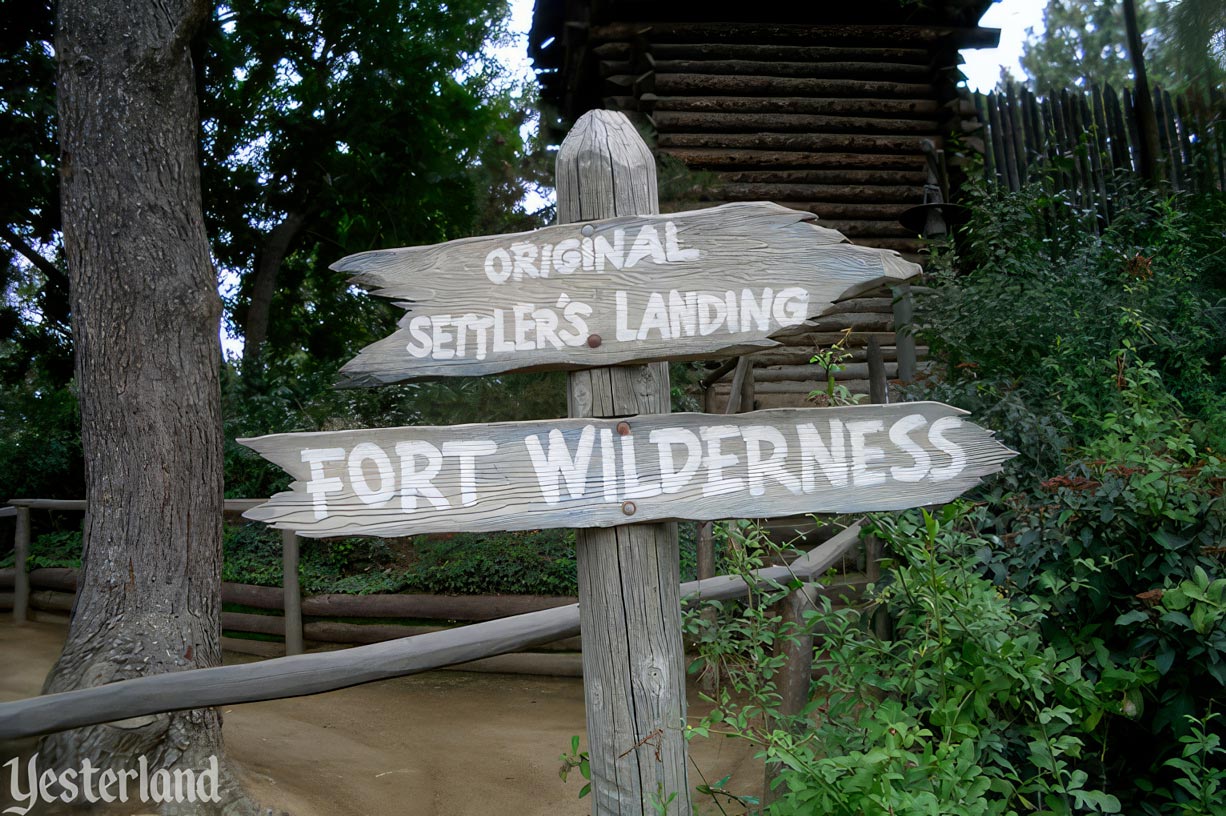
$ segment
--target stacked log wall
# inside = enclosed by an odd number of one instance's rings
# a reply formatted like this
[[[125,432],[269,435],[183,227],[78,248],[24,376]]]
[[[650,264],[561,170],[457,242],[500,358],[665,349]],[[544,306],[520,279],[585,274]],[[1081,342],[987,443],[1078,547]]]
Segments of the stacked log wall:
[[[999,32],[965,25],[979,17],[977,6],[949,25],[840,22],[836,24],[600,19],[600,15],[651,14],[651,6],[613,3],[570,3],[553,41],[534,30],[534,50],[545,102],[555,105],[562,123],[595,106],[623,111],[636,120],[662,161],[661,210],[667,212],[711,206],[724,202],[767,200],[816,215],[822,225],[838,230],[854,243],[897,251],[909,260],[923,263],[924,240],[898,221],[908,209],[924,203],[928,176],[925,142],[940,151],[954,132],[969,138],[979,127],[973,100],[957,88],[961,47],[986,47],[996,43]],[[838,341],[849,327],[852,365],[837,376],[854,393],[867,394],[867,378],[858,376],[854,354],[876,336],[890,361],[897,339],[890,291],[878,291],[846,303],[777,349],[754,355],[757,408],[803,405],[821,371],[808,363],[817,351]],[[730,385],[727,377],[708,390],[708,409],[722,412]],[[551,4],[538,2],[537,29],[546,27],[540,12]]]

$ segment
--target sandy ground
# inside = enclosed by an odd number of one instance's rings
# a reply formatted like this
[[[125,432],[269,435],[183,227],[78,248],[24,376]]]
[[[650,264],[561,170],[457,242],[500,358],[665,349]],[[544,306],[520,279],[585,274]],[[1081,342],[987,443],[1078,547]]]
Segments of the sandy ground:
[[[564,785],[557,776],[559,754],[568,749],[571,736],[585,733],[581,680],[453,672],[433,672],[309,697],[233,706],[224,710],[224,735],[229,756],[241,770],[250,790],[261,803],[298,816],[367,816],[396,813],[405,816],[465,816],[472,814],[579,816],[590,812],[589,801],[576,799],[582,783],[577,773]],[[61,648],[66,626],[36,622],[19,627],[0,622],[0,701],[35,695]],[[691,743],[691,757],[709,781],[733,773],[734,787],[758,794],[762,770],[740,743],[718,738]],[[15,755],[32,751],[33,741],[0,745],[0,811],[8,804],[9,773],[2,765]],[[691,692],[691,715],[704,709]],[[253,658],[227,654],[227,662],[244,662]],[[700,781],[691,767],[691,786]]]

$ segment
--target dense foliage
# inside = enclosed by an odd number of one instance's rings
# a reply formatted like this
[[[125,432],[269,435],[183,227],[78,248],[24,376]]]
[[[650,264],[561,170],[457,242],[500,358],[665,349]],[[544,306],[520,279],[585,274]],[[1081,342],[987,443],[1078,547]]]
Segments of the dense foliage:
[[[1076,813],[1222,814],[1226,767],[1220,701],[1226,698],[1226,507],[1223,503],[1226,433],[1226,199],[1217,194],[1196,199],[1137,190],[1116,202],[1120,217],[1101,234],[1065,201],[1036,187],[1017,193],[974,191],[971,223],[929,266],[935,292],[920,301],[919,320],[935,366],[909,395],[965,407],[1021,454],[963,503],[931,516],[912,512],[874,522],[895,563],[873,597],[896,621],[890,639],[872,636],[862,611],[825,609],[810,620],[820,631],[814,701],[799,723],[766,724],[777,714],[777,618],[768,610],[777,593],[745,606],[727,606],[716,623],[695,615],[689,623],[708,660],[721,665],[728,683],[694,733],[730,733],[758,744],[762,757],[783,765],[771,814]],[[745,793],[724,782],[707,786],[721,803],[755,807]]]
[[[505,36],[506,3],[501,0],[464,0],[440,6],[389,0],[246,2],[220,3],[193,46],[201,105],[201,154],[206,220],[223,293],[227,331],[238,340],[253,336],[242,375],[233,363],[225,381],[228,437],[288,430],[318,430],[324,423],[446,421],[461,401],[470,412],[481,401],[553,414],[563,398],[555,391],[543,407],[530,377],[501,403],[493,386],[425,386],[377,395],[333,395],[330,390],[337,368],[363,345],[390,332],[398,310],[356,291],[327,266],[345,254],[382,246],[427,243],[473,234],[531,228],[541,219],[520,206],[526,191],[540,180],[545,154],[521,132],[533,108],[533,94],[486,57],[486,48]],[[69,313],[59,223],[53,4],[0,1],[6,25],[0,38],[0,185],[9,193],[0,204],[0,465],[0,497],[81,497],[83,490]],[[263,492],[275,477],[230,450],[230,495]]]
[[[576,595],[575,532],[572,528],[486,534],[464,534],[396,539],[353,538],[301,541],[299,581],[305,594],[340,593],[359,594],[413,592],[465,595],[502,594]],[[268,586],[281,586],[283,576],[280,532],[258,523],[226,527],[224,538],[223,581]],[[38,535],[31,545],[30,569],[46,567],[80,568],[82,543],[80,530],[70,528]],[[695,526],[680,525],[680,567],[683,582],[696,578]],[[717,536],[718,568],[725,566],[722,556],[724,536]],[[0,567],[12,566],[12,554],[0,558]]]
[[[761,758],[777,765],[770,815],[824,813],[843,815],[1150,813],[1219,814],[1226,764],[1218,715],[1205,709],[1182,717],[1174,733],[1145,744],[1155,755],[1141,776],[1121,775],[1111,763],[1133,750],[1139,710],[1131,695],[1158,672],[1145,660],[1104,667],[1102,654],[1089,658],[1067,640],[1051,639],[1045,625],[1052,605],[1002,588],[984,576],[981,549],[991,543],[978,532],[983,510],[961,505],[945,507],[938,517],[920,511],[876,519],[873,531],[889,545],[894,559],[889,579],[877,590],[875,606],[894,618],[891,638],[880,640],[866,625],[874,609],[835,608],[823,597],[804,625],[818,636],[812,703],[797,718],[780,715],[776,682],[785,662],[776,646],[800,632],[782,629],[771,605],[792,588],[781,585],[743,605],[715,604],[721,614],[714,619],[697,609],[686,621],[706,660],[719,664],[723,684],[712,697],[712,711],[689,728],[691,737],[730,736],[756,744]],[[698,788],[718,801],[723,812],[754,812],[761,801],[753,788],[725,779]],[[742,538],[740,569],[758,568],[769,549],[752,530]]]

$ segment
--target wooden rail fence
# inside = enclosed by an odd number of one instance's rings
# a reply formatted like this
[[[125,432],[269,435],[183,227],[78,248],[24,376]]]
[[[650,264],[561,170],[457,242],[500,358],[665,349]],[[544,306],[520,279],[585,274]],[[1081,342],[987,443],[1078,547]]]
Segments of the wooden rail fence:
[[[1016,191],[1029,182],[1042,181],[1071,195],[1071,203],[1101,228],[1115,219],[1114,201],[1120,185],[1139,173],[1138,142],[1140,130],[1133,90],[1118,91],[1108,84],[1036,94],[1026,87],[1012,85],[974,100],[980,122],[986,179],[1001,187]],[[1207,99],[1175,95],[1155,86],[1153,94],[1159,141],[1158,166],[1174,191],[1226,190],[1226,105],[1220,92],[1214,89]]]
[[[372,644],[430,633],[451,631],[472,623],[487,621],[574,604],[578,599],[566,596],[505,595],[463,596],[403,593],[362,595],[328,594],[304,596],[298,581],[289,581],[280,587],[224,582],[221,602],[251,609],[222,612],[223,645],[226,649],[266,657],[299,654],[308,646]],[[79,570],[67,568],[26,568],[30,550],[30,509],[84,512],[85,500],[17,499],[11,507],[0,508],[0,517],[17,517],[19,524],[14,542],[19,566],[0,570],[0,611],[11,610],[14,622],[23,622],[37,615],[52,621],[72,611]],[[570,636],[551,642],[534,644],[530,652],[494,657],[458,666],[461,670],[581,676],[580,638]],[[854,573],[819,591],[836,603],[856,603],[865,587],[861,576]],[[284,576],[297,576],[298,537],[291,532],[282,531]],[[235,499],[226,501],[226,514],[237,514],[263,501],[255,499]],[[251,635],[283,638],[284,643],[245,637]],[[698,575],[700,579],[715,576],[713,568]],[[352,622],[356,619],[383,619],[375,623]],[[408,623],[388,622],[397,618]]]
[[[421,672],[504,654],[532,645],[572,637],[579,633],[579,605],[572,604],[439,632],[336,651],[288,656],[259,662],[146,676],[99,686],[0,704],[0,740],[15,739],[157,713],[309,695]],[[685,604],[742,597],[752,588],[796,580],[813,581],[838,562],[860,539],[861,525],[856,523],[786,566],[758,569],[750,583],[738,576],[723,576],[681,584],[679,590]],[[812,664],[805,658],[795,668],[808,672]]]

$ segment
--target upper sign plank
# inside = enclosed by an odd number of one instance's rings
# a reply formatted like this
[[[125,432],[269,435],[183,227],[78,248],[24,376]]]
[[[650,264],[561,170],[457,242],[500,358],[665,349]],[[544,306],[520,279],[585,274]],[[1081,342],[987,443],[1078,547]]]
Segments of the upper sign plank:
[[[548,527],[600,527],[668,519],[705,520],[900,509],[949,501],[997,470],[1012,454],[986,431],[961,419],[964,412],[938,402],[885,405],[767,410],[727,416],[705,414],[643,415],[622,420],[572,419],[443,427],[416,427],[275,435],[241,441],[296,477],[291,489],[246,513],[247,517],[313,537],[520,530]]]
[[[698,211],[554,226],[527,233],[471,238],[437,245],[364,252],[340,260],[332,269],[354,273],[353,282],[396,301],[408,311],[394,334],[365,348],[341,370],[341,386],[371,386],[426,377],[485,375],[509,371],[592,367],[625,363],[702,358],[775,346],[774,336],[803,329],[804,322],[827,311],[833,303],[886,282],[907,280],[921,270],[892,251],[850,245],[839,232],[813,225],[814,216],[766,202],[729,204]]]

